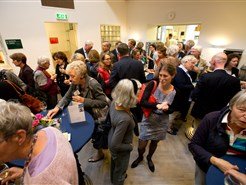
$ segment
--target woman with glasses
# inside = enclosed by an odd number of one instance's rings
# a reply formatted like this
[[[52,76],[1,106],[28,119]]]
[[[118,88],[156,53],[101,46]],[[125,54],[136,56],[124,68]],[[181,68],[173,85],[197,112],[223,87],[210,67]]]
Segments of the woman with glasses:
[[[189,145],[189,149],[193,156],[196,163],[195,180],[196,185],[205,185],[205,176],[211,164],[220,169],[223,173],[231,169],[238,170],[237,166],[225,160],[220,158],[226,154],[231,155],[235,155],[245,157],[246,155],[246,141],[245,137],[246,129],[246,91],[242,90],[235,95],[230,101],[228,107],[226,107],[220,111],[211,112],[204,117],[196,131]]]
[[[72,149],[70,144],[60,131],[53,127],[47,127],[34,134],[32,126],[33,119],[30,110],[24,106],[10,102],[0,102],[0,163],[4,163],[19,159],[26,159],[24,168],[20,168],[14,167],[7,169],[8,175],[2,180],[1,184],[4,184],[10,181],[14,181],[17,179],[21,178],[21,184],[78,184],[78,179],[76,162],[73,153]]]
[[[97,70],[98,70],[98,75],[100,75],[101,79],[101,84],[104,92],[107,96],[107,97],[111,99],[111,89],[109,85],[109,81],[112,68],[112,56],[109,54],[103,54],[100,63],[99,61],[99,66]]]

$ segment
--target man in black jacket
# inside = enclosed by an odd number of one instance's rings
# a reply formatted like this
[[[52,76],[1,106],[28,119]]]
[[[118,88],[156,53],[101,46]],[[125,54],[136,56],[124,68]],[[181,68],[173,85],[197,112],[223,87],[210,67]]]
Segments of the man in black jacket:
[[[88,60],[88,56],[89,52],[93,47],[93,42],[89,40],[88,39],[85,43],[84,49],[83,47],[75,51],[75,53],[81,53],[84,57],[87,62]]]
[[[227,60],[227,57],[225,53],[218,53],[212,57],[210,62],[211,66],[210,67],[213,71],[213,72],[202,75],[199,80],[192,94],[192,100],[195,102],[190,114],[195,118],[195,128],[196,128],[205,115],[210,112],[219,110],[226,106],[230,100],[240,89],[240,81],[239,79],[228,74],[226,72],[224,69],[225,64]]]
[[[110,82],[109,82],[112,89],[114,88],[121,79],[136,79],[143,83],[147,80],[146,79],[144,71],[144,67],[141,62],[133,59],[129,56],[129,50],[127,44],[123,43],[121,43],[117,48],[119,58],[120,58],[118,62],[114,64],[110,77]]]

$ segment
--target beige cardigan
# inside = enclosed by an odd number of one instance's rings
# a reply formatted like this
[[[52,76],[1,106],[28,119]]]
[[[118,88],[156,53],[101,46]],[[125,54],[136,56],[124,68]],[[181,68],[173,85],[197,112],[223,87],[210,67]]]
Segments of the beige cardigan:
[[[49,185],[53,184],[66,185],[70,184],[77,185],[78,183],[78,176],[76,163],[72,149],[70,144],[60,131],[52,127],[49,127],[54,133],[56,137],[57,147],[56,153],[53,160],[47,168],[39,174],[33,177],[31,177],[27,167],[26,173],[24,177],[24,184],[49,184]]]

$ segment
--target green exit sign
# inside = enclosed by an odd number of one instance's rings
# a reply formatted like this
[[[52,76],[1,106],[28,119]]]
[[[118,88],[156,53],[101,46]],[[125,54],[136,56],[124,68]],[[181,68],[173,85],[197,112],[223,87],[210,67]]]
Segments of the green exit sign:
[[[59,20],[68,20],[68,15],[65,13],[56,13],[56,19]]]

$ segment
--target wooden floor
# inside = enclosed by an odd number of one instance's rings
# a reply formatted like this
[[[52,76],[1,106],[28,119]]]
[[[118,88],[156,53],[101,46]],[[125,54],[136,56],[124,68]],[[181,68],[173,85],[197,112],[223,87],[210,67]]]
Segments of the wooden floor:
[[[149,170],[146,162],[146,158],[134,169],[130,168],[131,163],[136,159],[137,155],[137,138],[135,135],[133,143],[134,148],[131,154],[129,167],[127,171],[128,176],[125,181],[125,185],[193,185],[195,163],[188,149],[187,145],[189,142],[184,133],[185,128],[187,127],[187,123],[183,123],[179,131],[177,136],[173,136],[168,133],[166,140],[159,142],[158,147],[152,159],[155,165],[156,171],[153,173]],[[95,149],[93,149],[91,142],[88,142],[79,153],[79,159],[81,163],[83,171],[90,177],[94,185],[111,185],[110,180],[110,155],[108,151],[106,151],[106,158],[102,161],[91,163],[87,162],[88,158],[95,153]]]

